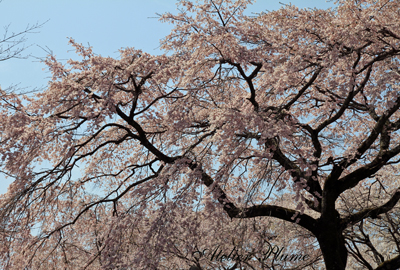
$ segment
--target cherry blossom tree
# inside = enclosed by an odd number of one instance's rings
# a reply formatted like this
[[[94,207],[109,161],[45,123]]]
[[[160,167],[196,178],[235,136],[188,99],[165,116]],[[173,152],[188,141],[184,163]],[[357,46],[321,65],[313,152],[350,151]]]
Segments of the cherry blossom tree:
[[[45,61],[53,75],[47,89],[33,97],[9,95],[1,99],[1,145],[2,171],[15,178],[7,193],[0,198],[0,263],[3,269],[190,269],[394,269],[400,267],[399,203],[400,193],[399,169],[400,137],[400,74],[399,65],[400,43],[400,2],[395,0],[338,0],[335,9],[300,9],[289,4],[279,10],[252,16],[243,15],[251,0],[205,0],[200,2],[179,1],[179,14],[164,14],[159,18],[176,26],[161,44],[166,54],[154,56],[133,48],[122,49],[118,59],[96,55],[91,48],[69,40],[82,59],[63,63],[51,56]]]

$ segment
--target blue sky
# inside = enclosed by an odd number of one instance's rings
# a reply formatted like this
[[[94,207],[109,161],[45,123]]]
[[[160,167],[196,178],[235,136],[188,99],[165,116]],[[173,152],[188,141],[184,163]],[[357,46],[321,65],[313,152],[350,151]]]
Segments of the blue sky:
[[[18,32],[24,30],[29,25],[46,22],[36,33],[28,34],[26,45],[31,45],[23,53],[33,55],[26,59],[11,59],[0,63],[0,86],[4,89],[12,85],[16,85],[20,88],[24,88],[28,91],[34,88],[44,88],[47,84],[49,73],[44,70],[45,66],[36,58],[44,58],[47,53],[42,48],[49,48],[58,59],[65,59],[73,58],[75,54],[68,42],[68,37],[72,37],[78,42],[85,45],[90,44],[94,52],[100,55],[118,57],[117,50],[123,47],[134,47],[145,51],[151,54],[161,54],[162,52],[158,50],[159,40],[168,34],[172,27],[168,24],[159,22],[156,13],[170,12],[175,13],[177,0],[57,0],[3,0],[0,4],[0,35],[4,35],[3,26],[9,25],[9,32]],[[294,0],[290,1],[280,0],[260,0],[248,8],[247,13],[279,9],[282,2],[286,4],[291,3],[300,7],[308,7],[327,8],[333,6],[333,1],[327,2],[323,0]],[[11,179],[5,179],[0,174],[0,194],[5,192]]]

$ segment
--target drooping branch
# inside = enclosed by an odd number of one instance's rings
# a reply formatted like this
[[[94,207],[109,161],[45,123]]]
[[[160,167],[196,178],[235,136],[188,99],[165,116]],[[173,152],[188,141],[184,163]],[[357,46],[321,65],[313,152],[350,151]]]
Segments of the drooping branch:
[[[376,218],[381,214],[387,213],[393,209],[400,199],[400,189],[398,189],[389,200],[384,204],[378,207],[371,208],[367,208],[360,211],[347,217],[342,219],[342,225],[345,227],[350,226],[348,225],[354,224],[364,219],[369,218]]]
[[[306,186],[303,188],[310,193],[313,197],[320,201],[320,197],[319,197],[322,193],[322,189],[318,181],[311,178],[313,177],[306,176],[302,170],[298,166],[282,153],[277,142],[273,140],[269,140],[269,143],[275,147],[275,150],[272,150],[273,154],[272,158],[276,160],[280,165],[288,171],[290,171],[293,178],[295,182],[300,182],[302,178],[306,180]]]
[[[308,230],[317,236],[318,231],[317,220],[308,215],[304,214],[300,215],[299,216],[300,212],[290,209],[278,206],[272,205],[256,205],[249,207],[239,208],[228,198],[226,194],[218,184],[219,183],[215,183],[211,176],[204,172],[197,163],[193,163],[188,167],[193,170],[197,170],[201,171],[203,183],[208,187],[212,189],[212,192],[216,197],[218,201],[223,207],[226,213],[232,218],[249,218],[265,216],[273,217],[293,223],[296,223]],[[298,219],[293,218],[297,215],[299,215]]]
[[[349,167],[349,166],[353,164],[368,150],[378,137],[381,133],[381,139],[379,155],[381,155],[388,150],[390,139],[388,131],[390,124],[388,120],[400,107],[400,96],[396,101],[395,106],[394,106],[380,117],[369,135],[360,145],[357,149],[355,155],[350,159],[345,159],[339,163],[336,170],[339,171]]]
[[[299,183],[302,179],[306,180],[306,185],[304,185],[303,189],[313,196],[320,203],[322,193],[322,189],[318,181],[315,180],[316,171],[310,178],[310,176],[306,176],[302,170],[291,160],[281,151],[278,141],[274,139],[269,139],[265,142],[265,146],[270,149],[273,154],[272,159],[276,160],[285,170],[289,171],[292,177],[294,182]],[[322,149],[315,131],[311,130],[309,131],[312,132],[313,140],[315,145],[316,151],[313,155],[318,157],[321,153]],[[261,136],[257,134],[245,133],[247,134],[236,134],[237,137],[252,138],[259,140],[261,139]],[[318,207],[311,207],[312,204],[307,204],[313,209],[319,212]]]
[[[283,107],[284,110],[289,110],[292,105],[301,97],[304,93],[315,81],[320,73],[322,69],[323,68],[318,68],[314,73],[310,80],[300,89],[296,96]]]
[[[372,70],[372,65],[367,71],[367,73],[360,85],[356,89],[352,89],[347,96],[342,105],[338,111],[335,115],[328,119],[327,119],[316,128],[316,130],[318,133],[324,129],[324,128],[333,123],[341,117],[344,113],[348,107],[353,98],[362,90],[363,90],[370,77]]]
[[[371,176],[380,170],[384,166],[388,163],[389,160],[399,154],[400,154],[400,145],[391,150],[385,151],[377,155],[377,157],[371,162],[359,168],[345,176],[339,179],[336,183],[335,191],[337,196],[346,190],[354,187],[361,181]]]

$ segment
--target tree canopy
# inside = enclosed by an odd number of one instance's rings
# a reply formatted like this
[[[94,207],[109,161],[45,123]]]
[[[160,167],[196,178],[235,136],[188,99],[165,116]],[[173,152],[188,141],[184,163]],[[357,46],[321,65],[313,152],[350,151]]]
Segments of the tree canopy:
[[[119,59],[96,55],[91,48],[70,40],[81,60],[58,61],[52,54],[45,61],[53,76],[45,90],[34,95],[2,95],[0,102],[0,152],[2,172],[15,179],[6,193],[0,197],[0,266],[5,269],[187,269],[383,269],[400,268],[399,200],[400,106],[400,2],[396,0],[338,0],[334,9],[300,9],[289,4],[276,11],[247,16],[243,13],[252,0],[205,0],[200,2],[179,1],[179,14],[162,14],[159,20],[175,24],[174,30],[160,42],[165,55],[154,55],[132,48],[121,49]]]

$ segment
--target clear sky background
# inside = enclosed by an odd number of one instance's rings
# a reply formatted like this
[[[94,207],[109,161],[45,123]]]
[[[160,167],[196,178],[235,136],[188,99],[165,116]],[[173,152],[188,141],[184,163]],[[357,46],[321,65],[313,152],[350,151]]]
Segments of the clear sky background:
[[[118,49],[125,47],[134,47],[152,54],[161,54],[162,52],[158,49],[160,40],[170,32],[172,26],[158,21],[156,13],[160,14],[166,12],[177,13],[176,6],[177,0],[1,0],[0,5],[0,36],[4,34],[3,26],[9,25],[9,32],[21,32],[29,25],[46,22],[42,27],[31,34],[26,35],[27,41],[25,45],[29,47],[24,51],[24,55],[32,55],[26,59],[12,59],[0,62],[0,86],[5,89],[13,85],[23,88],[27,91],[37,88],[45,88],[49,79],[50,73],[45,70],[45,65],[37,59],[47,56],[47,52],[41,48],[49,48],[58,59],[67,59],[76,57],[72,47],[68,45],[68,37],[72,37],[76,41],[83,44],[92,46],[95,53],[105,56],[118,57]],[[323,0],[259,0],[253,5],[248,7],[247,14],[265,12],[278,9],[282,6],[279,2],[287,4],[291,3],[299,7],[326,8],[334,6],[332,1],[327,2]],[[6,191],[11,179],[6,179],[0,174],[0,195]]]

